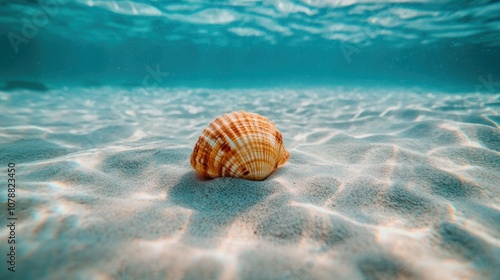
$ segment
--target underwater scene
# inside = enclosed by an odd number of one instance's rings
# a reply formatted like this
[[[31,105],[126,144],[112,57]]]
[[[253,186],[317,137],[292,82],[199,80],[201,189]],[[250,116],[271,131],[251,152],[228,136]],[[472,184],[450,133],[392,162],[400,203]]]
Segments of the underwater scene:
[[[0,228],[1,279],[295,279],[500,279],[500,1],[481,0],[171,0],[0,0]]]

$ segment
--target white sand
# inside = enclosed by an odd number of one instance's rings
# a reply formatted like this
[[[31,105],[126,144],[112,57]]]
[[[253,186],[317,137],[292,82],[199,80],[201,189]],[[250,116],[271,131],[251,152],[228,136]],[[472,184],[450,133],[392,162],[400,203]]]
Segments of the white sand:
[[[437,93],[364,89],[306,89],[224,90],[186,89],[125,91],[114,87],[33,93],[28,92],[0,93],[0,160],[3,182],[8,162],[15,162],[17,167],[17,279],[414,279],[500,279],[500,95]],[[228,178],[200,180],[188,162],[191,150],[202,129],[218,116],[236,110],[245,110],[262,114],[276,123],[291,154],[289,162],[262,183]],[[0,279],[12,277],[3,259]],[[0,248],[5,260],[8,244],[2,239]],[[0,217],[5,222],[8,208],[3,202]],[[6,202],[7,191],[3,188],[0,198]],[[2,225],[1,236],[9,236],[6,227]]]

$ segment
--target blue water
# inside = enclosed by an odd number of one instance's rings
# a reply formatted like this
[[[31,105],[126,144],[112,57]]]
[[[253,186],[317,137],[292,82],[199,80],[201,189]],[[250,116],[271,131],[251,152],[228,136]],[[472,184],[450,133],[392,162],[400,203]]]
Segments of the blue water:
[[[0,204],[0,236],[0,279],[412,279],[500,279],[500,1],[358,0],[99,1],[95,0],[0,0]],[[261,114],[277,125],[290,156],[290,160],[262,182],[232,178],[201,179],[189,163],[193,147],[206,127],[220,115],[239,110]],[[7,211],[7,200],[11,197],[10,178],[16,179],[16,210]],[[7,253],[16,252],[16,275],[8,270]],[[15,232],[6,226],[13,215],[17,218]],[[15,250],[4,238],[16,235]],[[7,167],[15,165],[16,173],[8,176]],[[214,143],[228,140],[220,136]]]
[[[36,81],[54,86],[75,84],[87,86],[113,85],[122,86],[160,86],[246,87],[312,85],[362,85],[383,87],[396,86],[429,87],[457,91],[471,91],[498,92],[500,85],[500,3],[496,1],[477,0],[473,1],[385,1],[341,0],[263,1],[252,0],[232,1],[163,1],[32,0],[28,1],[0,1],[0,75],[4,82],[11,80]]]

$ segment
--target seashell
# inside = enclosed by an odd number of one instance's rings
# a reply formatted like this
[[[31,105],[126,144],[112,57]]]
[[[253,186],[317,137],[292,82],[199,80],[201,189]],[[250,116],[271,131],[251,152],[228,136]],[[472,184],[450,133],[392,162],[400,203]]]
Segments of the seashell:
[[[239,111],[222,115],[216,119],[203,131],[194,147],[190,160],[192,166],[201,176],[213,178],[222,177],[233,177],[251,180],[265,180],[272,172],[286,163],[290,156],[284,145],[282,135],[276,128],[274,124],[265,117],[255,113]]]

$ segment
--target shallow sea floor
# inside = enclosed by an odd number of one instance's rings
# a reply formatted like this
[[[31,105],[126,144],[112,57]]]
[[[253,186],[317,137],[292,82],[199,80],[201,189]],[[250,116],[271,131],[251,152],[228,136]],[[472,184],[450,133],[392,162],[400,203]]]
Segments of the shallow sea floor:
[[[265,89],[125,89],[105,87],[90,89],[78,88],[36,92],[0,92],[0,161],[3,181],[7,181],[6,169],[9,162],[16,163],[17,279],[500,279],[500,94],[452,94],[419,90],[344,88]],[[189,165],[190,152],[202,130],[219,115],[236,110],[260,113],[276,123],[291,154],[289,162],[263,182],[224,178],[202,181]],[[1,220],[7,221],[7,191],[4,187],[0,194],[2,201]],[[4,259],[8,245],[4,239],[0,245]],[[4,262],[0,278],[10,277]],[[8,229],[3,226],[0,235],[8,237]]]

